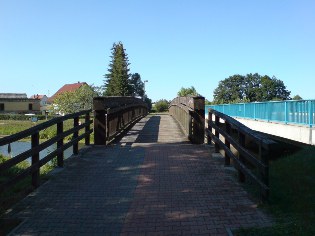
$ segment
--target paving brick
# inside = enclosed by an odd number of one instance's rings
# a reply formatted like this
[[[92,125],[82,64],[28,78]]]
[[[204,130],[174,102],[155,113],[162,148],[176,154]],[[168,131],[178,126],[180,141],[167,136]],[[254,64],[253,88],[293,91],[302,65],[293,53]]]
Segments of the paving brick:
[[[146,116],[117,144],[105,147],[101,146],[91,146],[77,156],[66,161],[64,170],[60,172],[14,207],[7,217],[25,219],[24,223],[14,230],[11,235],[137,235],[226,235],[226,228],[233,228],[257,226],[261,227],[270,225],[272,221],[256,207],[255,203],[250,200],[247,194],[224,167],[224,160],[217,157],[212,157],[209,149],[203,145],[194,145],[190,144],[173,118],[167,115]]]

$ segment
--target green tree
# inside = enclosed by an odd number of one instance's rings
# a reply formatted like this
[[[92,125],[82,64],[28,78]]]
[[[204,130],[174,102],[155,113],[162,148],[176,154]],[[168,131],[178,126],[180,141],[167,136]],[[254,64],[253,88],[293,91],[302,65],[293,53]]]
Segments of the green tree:
[[[167,111],[169,106],[169,102],[165,99],[160,99],[162,100],[158,100],[155,104],[155,108],[157,112],[162,112]]]
[[[104,92],[104,87],[102,86],[94,86],[93,84],[91,85],[90,86],[94,92],[95,94],[95,96],[103,96]]]
[[[212,105],[212,102],[206,99],[205,100],[205,105]]]
[[[287,90],[283,82],[275,77],[270,78],[268,75],[262,76],[257,73],[253,74],[247,74],[246,76],[238,75],[234,75],[229,77],[222,81],[220,81],[218,87],[214,91],[214,104],[227,103],[251,102],[258,101],[283,100],[290,99],[290,94],[291,92]]]
[[[262,77],[261,82],[261,90],[263,95],[261,101],[278,100],[285,100],[290,99],[290,94],[291,92],[286,89],[286,86],[285,86],[283,81],[279,80],[275,77],[273,76],[271,79],[270,77],[265,75],[265,76]]]
[[[148,105],[148,110],[151,111],[152,107],[152,100],[146,96],[144,98],[145,103]]]
[[[105,90],[104,95],[107,96],[132,96],[132,87],[129,80],[130,76],[129,71],[130,71],[129,66],[130,64],[128,60],[128,56],[125,51],[122,42],[118,43],[114,43],[112,48],[112,52],[111,61],[109,65],[108,74],[105,75],[106,80],[104,80],[104,86]]]
[[[239,97],[240,100],[253,101],[262,101],[263,99],[263,97],[261,89],[261,77],[258,73],[252,74],[251,73],[244,76],[244,80],[242,86],[244,92],[241,97]],[[243,98],[246,97],[246,99]]]
[[[186,88],[184,88],[183,86],[177,94],[177,96],[181,97],[190,96],[199,96],[199,95],[196,90],[193,86]]]
[[[60,94],[55,98],[53,106],[54,110],[55,113],[64,114],[74,113],[79,111],[84,110],[92,109],[93,99],[93,97],[97,96],[97,93],[91,87],[87,85],[83,85],[78,89],[74,91],[68,92],[64,92]]]
[[[144,95],[144,83],[141,79],[141,78],[140,74],[136,73],[132,74],[130,81],[130,85],[131,84],[134,96],[136,96],[143,97]]]
[[[234,75],[221,81],[220,81],[218,86],[214,91],[214,102],[215,104],[224,103],[230,103],[236,100],[242,100],[245,95],[244,87],[245,83],[245,76],[239,75]]]
[[[300,95],[296,95],[291,99],[296,100],[303,100],[303,99]]]

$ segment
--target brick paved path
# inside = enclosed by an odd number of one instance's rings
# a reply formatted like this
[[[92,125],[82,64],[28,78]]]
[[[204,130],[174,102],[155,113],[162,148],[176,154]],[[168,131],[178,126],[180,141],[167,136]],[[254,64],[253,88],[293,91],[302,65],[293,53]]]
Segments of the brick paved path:
[[[124,137],[118,145],[107,147],[91,147],[82,152],[78,157],[72,158],[64,169],[36,191],[19,203],[8,216],[26,219],[17,229],[13,231],[12,235],[138,235],[227,235],[227,228],[234,228],[256,226],[263,227],[271,224],[270,219],[257,209],[255,204],[249,199],[247,194],[236,181],[230,171],[225,169],[221,158],[211,154],[208,148],[203,145],[195,145],[189,144],[172,118],[166,115],[145,117]]]

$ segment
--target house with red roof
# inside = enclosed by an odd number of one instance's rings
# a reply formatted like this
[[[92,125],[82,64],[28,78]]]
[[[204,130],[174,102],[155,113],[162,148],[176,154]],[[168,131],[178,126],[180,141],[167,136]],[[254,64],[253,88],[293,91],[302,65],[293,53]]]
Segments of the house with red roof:
[[[47,105],[48,97],[45,95],[43,95],[35,94],[31,96],[30,99],[36,99],[40,100],[40,110],[43,115],[45,115],[47,110]]]
[[[48,104],[52,105],[53,109],[53,110],[57,107],[54,103],[55,98],[56,98],[61,94],[67,92],[73,92],[78,89],[85,85],[89,85],[85,82],[79,82],[71,84],[66,84],[59,89],[54,95],[49,98],[48,99]],[[57,112],[59,113],[56,114],[63,115],[65,114],[63,113]]]
[[[84,85],[88,85],[87,84],[86,82],[78,82],[76,83],[70,84],[66,84],[59,89],[54,95],[49,98],[48,99],[48,103],[51,104],[52,104],[55,98],[62,93],[67,92],[72,92],[78,89]]]

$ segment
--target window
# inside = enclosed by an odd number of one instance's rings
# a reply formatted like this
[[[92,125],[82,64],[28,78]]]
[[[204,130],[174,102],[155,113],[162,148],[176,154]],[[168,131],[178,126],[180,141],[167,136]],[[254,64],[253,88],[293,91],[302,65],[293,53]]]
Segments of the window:
[[[4,103],[0,103],[0,111],[4,111]]]
[[[30,111],[33,110],[33,104],[30,103],[29,105],[29,109]]]

